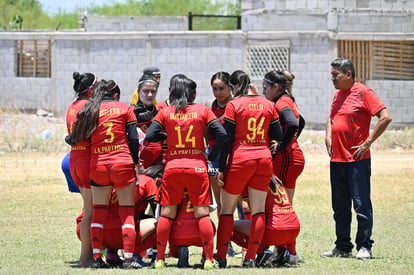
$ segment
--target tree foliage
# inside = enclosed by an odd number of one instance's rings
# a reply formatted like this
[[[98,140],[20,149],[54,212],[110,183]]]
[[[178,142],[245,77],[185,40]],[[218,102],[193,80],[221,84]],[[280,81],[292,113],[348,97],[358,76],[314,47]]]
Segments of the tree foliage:
[[[48,15],[42,8],[41,3],[37,0],[0,0],[0,28],[5,29],[75,29],[80,28],[79,18],[85,11],[89,14],[107,16],[187,16],[191,11],[193,14],[216,15],[240,15],[240,6],[231,0],[219,0],[215,1],[203,0],[128,0],[124,3],[113,3],[100,6],[94,5],[89,7],[76,9],[75,12],[67,13],[60,12],[55,15]],[[227,20],[214,18],[210,19],[203,18],[198,21],[194,22],[194,29],[235,29],[234,19]]]

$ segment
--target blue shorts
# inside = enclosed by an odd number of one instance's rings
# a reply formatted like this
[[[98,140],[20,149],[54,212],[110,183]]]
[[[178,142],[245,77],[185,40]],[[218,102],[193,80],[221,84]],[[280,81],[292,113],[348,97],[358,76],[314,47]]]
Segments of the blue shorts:
[[[208,165],[208,175],[211,176],[215,176],[217,174],[219,166],[220,158],[221,155],[219,153],[216,158],[212,161],[207,161]],[[209,154],[211,153],[212,149],[209,147],[207,147],[206,153]]]

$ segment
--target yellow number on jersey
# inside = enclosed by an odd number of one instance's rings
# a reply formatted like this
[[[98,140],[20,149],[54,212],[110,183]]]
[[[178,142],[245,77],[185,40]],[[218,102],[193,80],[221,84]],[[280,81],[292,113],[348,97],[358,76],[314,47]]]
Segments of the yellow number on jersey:
[[[264,139],[264,136],[265,132],[263,128],[263,126],[265,119],[264,117],[261,118],[259,123],[257,126],[257,122],[256,118],[252,117],[250,119],[249,117],[247,128],[251,133],[247,134],[246,136],[249,141],[253,141],[255,140],[257,135],[261,135],[261,139]]]
[[[191,143],[192,148],[195,148],[196,146],[196,141],[195,136],[191,136],[193,128],[193,125],[190,125],[189,129],[185,138],[185,142]],[[183,144],[182,137],[181,126],[177,126],[174,128],[177,132],[178,144],[176,144],[176,148],[185,148],[185,145]]]
[[[275,199],[274,198],[275,203],[280,204],[282,204],[282,202],[287,203],[289,201],[288,196],[284,189],[281,189],[279,185],[276,185],[276,192],[272,191],[270,192],[274,195]]]
[[[113,132],[112,131],[113,123],[111,122],[107,122],[103,124],[103,126],[108,127],[106,133],[109,137],[104,140],[105,143],[112,143],[114,139],[115,136]]]

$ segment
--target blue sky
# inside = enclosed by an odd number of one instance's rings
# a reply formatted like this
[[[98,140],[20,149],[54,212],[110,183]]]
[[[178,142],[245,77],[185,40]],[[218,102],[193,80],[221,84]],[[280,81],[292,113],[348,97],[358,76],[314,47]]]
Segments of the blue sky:
[[[126,2],[126,0],[39,0],[43,8],[43,10],[49,14],[55,14],[59,12],[59,11],[66,12],[72,12],[77,8],[90,7],[88,6],[94,5],[98,5],[115,3],[119,3]]]

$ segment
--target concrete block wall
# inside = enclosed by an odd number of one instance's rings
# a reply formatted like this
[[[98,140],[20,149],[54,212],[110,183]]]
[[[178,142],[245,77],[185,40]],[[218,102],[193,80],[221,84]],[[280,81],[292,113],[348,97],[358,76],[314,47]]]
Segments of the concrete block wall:
[[[16,81],[17,69],[17,53],[15,40],[0,40],[0,88],[0,100],[1,104],[0,108],[6,108],[19,110],[20,109],[28,109],[32,110],[38,108],[46,108],[50,106],[50,100],[48,97],[50,89],[50,78],[36,78],[20,77],[18,81]]]
[[[338,26],[335,31],[340,32],[374,32],[401,33],[414,32],[414,14],[410,11],[379,11],[381,10],[374,11],[342,11],[336,12],[338,19],[337,18]]]
[[[74,100],[73,83],[72,75],[74,71],[95,73],[101,79],[114,79],[121,88],[121,101],[128,103],[145,66],[157,65],[161,71],[161,81],[157,101],[165,100],[168,96],[169,79],[176,73],[183,73],[197,82],[197,103],[204,103],[213,97],[210,85],[210,77],[218,71],[226,71],[231,72],[237,69],[243,69],[243,61],[245,38],[243,32],[231,32],[151,33],[143,33],[137,32],[125,34],[115,33],[88,33],[82,32],[72,33],[60,33],[54,37],[52,45],[52,78],[26,78],[16,77],[15,69],[9,68],[9,64],[17,64],[11,61],[16,56],[8,52],[15,50],[14,39],[2,40],[0,35],[0,51],[3,59],[8,59],[0,64],[0,69],[3,73],[0,83],[3,87],[9,87],[9,90],[1,89],[0,94],[1,99],[0,108],[6,108],[13,106],[23,109],[35,109],[40,108],[52,111],[59,116],[64,115],[68,106]],[[35,33],[24,33],[25,39],[37,39]]]
[[[310,9],[319,9],[323,10],[334,9],[348,9],[353,10],[360,9],[383,10],[414,10],[414,1],[410,0],[242,0],[242,11],[250,11],[258,9],[270,9],[287,10]]]
[[[188,16],[121,16],[117,17],[107,16],[88,16],[88,19],[85,24],[85,29],[88,31],[181,31],[188,30]]]
[[[411,124],[414,123],[413,111],[414,101],[414,81],[400,81],[378,80],[370,80],[366,82],[366,85],[373,89],[381,100],[386,106],[393,120],[392,124],[397,125]]]

